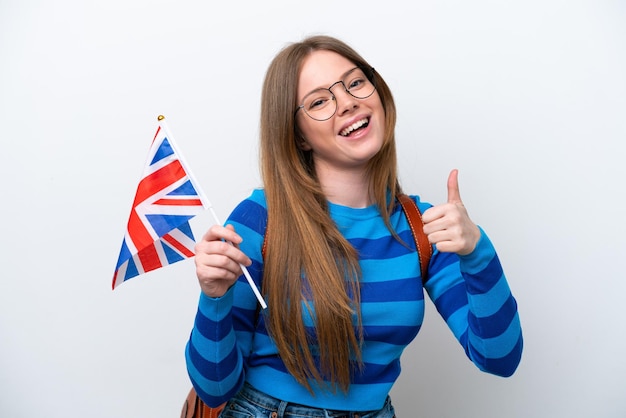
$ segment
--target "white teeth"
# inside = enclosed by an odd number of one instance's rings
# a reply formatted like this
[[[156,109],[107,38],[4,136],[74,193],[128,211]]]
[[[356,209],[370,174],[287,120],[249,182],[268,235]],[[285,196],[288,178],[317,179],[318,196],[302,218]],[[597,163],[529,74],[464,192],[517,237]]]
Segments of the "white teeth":
[[[367,117],[363,119],[358,121],[354,123],[340,132],[341,136],[346,136],[348,135],[355,130],[359,128],[368,122]]]

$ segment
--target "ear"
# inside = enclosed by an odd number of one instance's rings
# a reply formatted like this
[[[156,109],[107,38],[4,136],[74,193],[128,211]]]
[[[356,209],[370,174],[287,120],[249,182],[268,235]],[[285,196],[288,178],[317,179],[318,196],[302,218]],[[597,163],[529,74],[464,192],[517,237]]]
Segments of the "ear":
[[[304,151],[311,151],[312,149],[309,143],[303,138],[297,138],[297,144],[300,149]]]
[[[311,151],[312,149],[311,147],[297,125],[296,124],[295,131],[295,140],[298,147],[299,148],[304,151]]]

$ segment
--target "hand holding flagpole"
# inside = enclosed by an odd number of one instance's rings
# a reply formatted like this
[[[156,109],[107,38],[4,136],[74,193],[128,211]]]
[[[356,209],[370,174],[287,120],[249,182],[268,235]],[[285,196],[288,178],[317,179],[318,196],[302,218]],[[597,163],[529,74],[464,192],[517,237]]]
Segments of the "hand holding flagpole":
[[[204,210],[209,209],[216,223],[221,224],[212,207],[177,148],[173,138],[168,130],[163,116],[158,116],[159,126],[152,142],[142,176],[137,189],[112,282],[113,289],[131,278],[195,256],[195,242],[189,220]],[[263,309],[267,306],[245,266],[239,264],[246,278]]]
[[[167,126],[164,116],[160,115],[158,118],[161,126],[165,131],[172,147],[178,155],[183,167],[187,173],[190,180],[198,194],[199,199],[201,200],[204,207],[209,210],[215,223],[219,225],[222,224],[214,210],[212,205],[200,187],[188,166],[184,160],[181,153],[177,150],[175,142]],[[263,310],[268,307],[259,291],[250,274],[246,267],[243,264],[239,263],[241,269]],[[230,241],[229,245],[233,245]]]

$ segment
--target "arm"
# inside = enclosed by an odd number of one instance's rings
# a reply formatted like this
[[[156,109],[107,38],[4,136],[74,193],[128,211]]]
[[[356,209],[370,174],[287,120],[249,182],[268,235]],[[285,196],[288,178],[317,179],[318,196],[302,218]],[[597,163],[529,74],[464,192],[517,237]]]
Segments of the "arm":
[[[218,406],[233,396],[242,385],[244,376],[243,369],[244,356],[236,341],[236,336],[233,325],[233,288],[229,290],[223,297],[215,299],[201,294],[193,330],[187,344],[185,353],[188,373],[193,385],[201,399],[209,406]]]
[[[497,375],[507,377],[512,375],[520,362],[523,344],[521,328],[516,302],[511,292],[494,248],[486,235],[481,229],[481,237],[474,251],[465,256],[436,251],[430,265],[430,277],[426,285],[426,289],[440,314],[464,349],[468,357],[480,370]]]
[[[266,215],[263,208],[248,199],[240,204],[230,216],[227,227],[213,226],[196,248],[196,268],[199,282],[202,290],[193,329],[185,352],[188,372],[193,385],[202,400],[209,405],[216,406],[231,398],[240,388],[245,378],[246,362],[251,350],[257,313],[256,298],[245,278],[241,274],[238,262],[246,265],[254,281],[260,286],[262,271],[262,259],[260,252]],[[236,243],[235,247],[221,241],[226,240]],[[259,218],[264,222],[259,226]]]
[[[499,260],[492,244],[484,232],[471,221],[461,200],[458,185],[458,172],[453,169],[448,180],[448,203],[430,208],[424,212],[424,231],[437,249],[429,266],[429,280],[426,285],[426,289],[438,310],[464,348],[468,356],[481,370],[502,376],[511,376],[518,366],[521,356],[523,342],[516,301],[512,295]]]

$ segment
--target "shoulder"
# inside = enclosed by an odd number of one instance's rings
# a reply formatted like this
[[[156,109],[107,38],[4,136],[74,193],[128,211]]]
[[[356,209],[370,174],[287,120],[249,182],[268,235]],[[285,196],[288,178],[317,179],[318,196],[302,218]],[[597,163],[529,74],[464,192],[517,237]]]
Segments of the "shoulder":
[[[266,207],[266,197],[265,190],[262,188],[256,188],[258,189],[254,189],[250,195],[246,200],[249,200],[257,203],[263,206],[264,207]]]
[[[233,214],[237,213],[242,214],[251,212],[256,213],[263,212],[267,212],[267,208],[265,192],[263,189],[254,189],[249,196],[238,204],[233,211]]]
[[[430,202],[422,201],[419,195],[406,194],[416,203],[416,204],[421,214],[422,213],[423,213],[428,209],[433,206]]]
[[[267,221],[267,211],[265,193],[263,189],[255,189],[249,196],[237,205],[229,217],[229,223],[235,223],[246,226],[262,234],[264,232]]]

